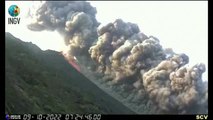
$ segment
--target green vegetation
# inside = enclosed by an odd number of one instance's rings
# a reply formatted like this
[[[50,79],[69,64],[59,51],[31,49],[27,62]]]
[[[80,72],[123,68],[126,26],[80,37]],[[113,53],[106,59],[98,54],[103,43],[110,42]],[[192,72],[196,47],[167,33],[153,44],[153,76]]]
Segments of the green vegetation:
[[[6,33],[6,64],[5,68],[6,80],[5,79],[6,87],[6,91],[5,95],[6,99],[5,108],[6,113],[12,114],[35,113],[33,114],[46,113],[92,113],[115,114],[135,114],[122,104],[110,96],[100,89],[80,73],[72,67],[69,64],[59,52],[49,50],[45,51],[40,50],[37,46],[29,42],[24,42],[14,37],[10,33]]]

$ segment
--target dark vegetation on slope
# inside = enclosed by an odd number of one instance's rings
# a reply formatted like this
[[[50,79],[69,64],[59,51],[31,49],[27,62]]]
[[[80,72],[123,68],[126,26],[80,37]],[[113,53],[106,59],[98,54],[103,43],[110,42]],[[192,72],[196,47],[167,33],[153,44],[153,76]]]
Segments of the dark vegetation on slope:
[[[5,109],[6,113],[20,114],[27,113],[32,113],[36,114],[41,113],[93,113],[116,114],[130,114],[134,113],[116,100],[104,92],[96,86],[80,73],[72,67],[69,64],[59,52],[49,50],[45,51],[40,50],[40,48],[33,44],[29,42],[24,42],[14,37],[10,33],[6,33],[6,58],[5,69],[6,79],[5,81],[6,85],[5,92],[6,90],[5,97],[6,98]]]

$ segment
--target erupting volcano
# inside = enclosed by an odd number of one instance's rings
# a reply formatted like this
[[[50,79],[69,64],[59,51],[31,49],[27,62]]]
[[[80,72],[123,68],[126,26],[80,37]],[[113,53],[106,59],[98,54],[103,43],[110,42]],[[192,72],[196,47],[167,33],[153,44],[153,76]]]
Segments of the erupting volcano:
[[[80,2],[68,1],[64,2],[48,1],[41,5],[39,9],[35,13],[31,15],[35,22],[28,25],[29,30],[40,31],[46,30],[53,31],[57,31],[64,37],[64,41],[68,49],[64,55],[71,65],[76,68],[80,72],[82,72],[81,67],[85,67],[86,71],[94,72],[90,75],[97,80],[94,82],[99,82],[112,91],[110,94],[115,94],[115,96],[119,96],[118,99],[130,108],[140,114],[143,114],[146,109],[151,114],[156,113],[167,113],[186,114],[191,113],[195,114],[208,113],[208,89],[207,82],[202,81],[202,75],[206,69],[204,64],[199,63],[191,67],[186,67],[189,61],[189,57],[183,53],[176,53],[170,49],[164,49],[161,45],[159,39],[153,36],[147,36],[140,30],[137,24],[118,19],[98,29],[100,23],[95,19],[96,9],[91,6],[89,2]]]

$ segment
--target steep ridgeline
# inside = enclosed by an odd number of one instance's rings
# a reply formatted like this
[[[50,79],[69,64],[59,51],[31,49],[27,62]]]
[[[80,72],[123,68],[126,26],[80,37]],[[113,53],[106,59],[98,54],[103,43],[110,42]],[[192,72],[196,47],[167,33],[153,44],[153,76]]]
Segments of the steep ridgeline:
[[[6,76],[5,83],[6,81],[6,94],[5,112],[11,114],[15,114],[32,113],[36,114],[41,113],[93,113],[116,114],[135,114],[122,104],[110,96],[100,89],[70,65],[59,52],[49,50],[43,51],[35,45],[29,42],[24,42],[16,38],[9,33],[5,33],[6,35],[6,64],[5,68]]]

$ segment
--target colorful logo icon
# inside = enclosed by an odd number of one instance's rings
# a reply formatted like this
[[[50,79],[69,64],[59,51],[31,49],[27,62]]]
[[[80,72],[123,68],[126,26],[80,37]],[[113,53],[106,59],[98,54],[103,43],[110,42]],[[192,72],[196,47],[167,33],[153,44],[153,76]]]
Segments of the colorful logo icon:
[[[15,17],[19,15],[20,13],[20,8],[16,5],[11,5],[8,10],[8,11],[10,15],[10,16]]]

